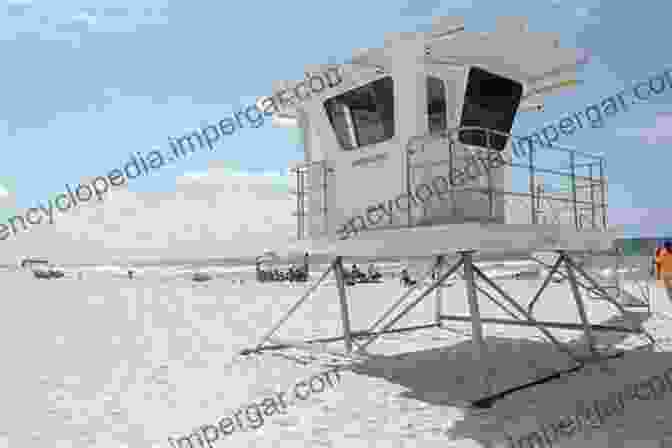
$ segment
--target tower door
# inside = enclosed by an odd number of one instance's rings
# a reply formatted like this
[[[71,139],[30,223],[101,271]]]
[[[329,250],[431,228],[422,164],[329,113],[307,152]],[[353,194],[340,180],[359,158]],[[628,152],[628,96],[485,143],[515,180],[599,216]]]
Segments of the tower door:
[[[368,83],[331,98],[324,103],[325,111],[336,139],[336,147],[332,157],[335,174],[334,206],[329,219],[333,219],[338,236],[343,236],[343,232],[338,231],[350,222],[358,231],[397,225],[401,222],[399,212],[395,210],[387,213],[377,207],[381,202],[385,204],[402,190],[403,178],[402,151],[395,120],[395,86],[392,76],[385,75]],[[356,222],[351,221],[354,217]]]

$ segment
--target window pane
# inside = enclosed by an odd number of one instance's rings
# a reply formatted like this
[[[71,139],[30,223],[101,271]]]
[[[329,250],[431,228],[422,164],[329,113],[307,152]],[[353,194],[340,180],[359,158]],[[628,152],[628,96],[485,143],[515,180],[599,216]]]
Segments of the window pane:
[[[330,119],[338,140],[344,150],[352,150],[358,146],[355,131],[352,122],[350,111],[345,104],[335,102],[326,105]]]
[[[466,92],[462,113],[461,126],[476,126],[500,131],[506,133],[510,132],[516,112],[522,96],[522,85],[518,82],[493,74],[476,67],[472,67],[469,72]],[[481,131],[462,131],[459,138],[463,143],[481,146],[486,146],[486,133]],[[502,150],[506,145],[508,138],[503,136],[491,134],[491,146],[495,149]]]
[[[430,134],[438,133],[447,129],[447,114],[446,95],[444,82],[438,78],[428,77],[427,82],[428,126]]]
[[[393,82],[391,77],[386,77],[325,101],[325,108],[338,139],[343,149],[348,150],[373,144],[388,140],[394,136],[394,105]]]

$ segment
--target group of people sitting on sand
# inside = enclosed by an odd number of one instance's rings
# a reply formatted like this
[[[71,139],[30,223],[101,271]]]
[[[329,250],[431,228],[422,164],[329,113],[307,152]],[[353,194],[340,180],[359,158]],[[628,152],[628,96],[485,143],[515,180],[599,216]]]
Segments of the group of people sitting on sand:
[[[282,271],[276,268],[271,269],[271,267],[266,264],[267,268],[265,270],[262,266],[266,263],[272,262],[275,256],[271,255],[266,255],[256,258],[256,277],[258,282],[280,282],[284,281],[295,282],[306,282],[309,278],[309,254],[306,252],[303,257],[303,267],[297,268],[295,264],[292,264],[287,271]]]
[[[373,264],[369,264],[368,273],[366,274],[359,270],[356,264],[353,264],[351,270],[345,272],[346,280],[350,286],[359,283],[376,283],[381,281],[382,275]],[[401,284],[405,287],[410,287],[417,284],[417,280],[412,279],[407,268],[403,268],[400,274],[400,278]]]
[[[294,264],[286,271],[281,271],[276,268],[272,270],[258,270],[259,281],[265,282],[268,281],[279,281],[302,282],[307,281],[308,277],[306,269],[297,268]]]
[[[348,272],[344,272],[346,277],[346,281],[350,284],[361,283],[368,283],[377,282],[382,279],[382,274],[377,270],[373,264],[370,264],[368,268],[368,273],[366,274],[359,270],[356,264],[353,264],[351,270]]]

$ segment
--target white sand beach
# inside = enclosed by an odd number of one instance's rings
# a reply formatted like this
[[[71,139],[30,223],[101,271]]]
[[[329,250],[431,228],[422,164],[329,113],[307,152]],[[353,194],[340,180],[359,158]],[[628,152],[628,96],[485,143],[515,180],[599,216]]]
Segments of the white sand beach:
[[[200,286],[183,279],[140,278],[132,281],[102,273],[77,279],[37,280],[23,272],[2,272],[0,276],[6,291],[2,315],[4,361],[0,447],[169,447],[168,437],[179,438],[202,425],[213,424],[234,410],[288,388],[326,367],[299,365],[281,357],[268,354],[231,363],[237,351],[252,346],[299,297],[305,286],[238,284],[219,278]],[[644,323],[661,344],[654,352],[632,349],[647,342],[642,336],[601,335],[598,342],[627,349],[624,357],[512,394],[487,411],[469,411],[464,403],[479,396],[469,340],[470,324],[446,323],[445,328],[389,335],[368,347],[374,358],[343,373],[338,386],[287,409],[286,414],[270,416],[258,430],[237,431],[215,442],[213,446],[296,447],[451,447],[507,446],[506,433],[515,439],[574,412],[577,401],[591,402],[672,367],[670,322],[658,313],[672,313],[672,306],[661,290],[653,303],[654,315]],[[492,367],[494,391],[522,384],[554,369],[571,367],[566,356],[555,351],[534,328],[487,325],[486,334],[495,363]],[[672,390],[661,400],[627,402],[624,416],[610,416],[601,428],[560,441],[553,446],[658,447],[672,426]],[[339,335],[340,329],[336,289],[323,286],[287,324],[277,336],[292,339]],[[402,291],[396,279],[377,285],[360,285],[349,289],[353,329],[365,329]],[[536,318],[579,322],[567,284],[550,284],[551,294],[537,303]],[[443,312],[465,315],[469,311],[460,281],[448,289]],[[397,325],[430,323],[433,315],[433,298],[429,298]],[[587,300],[589,316],[595,324],[615,316],[607,302]],[[529,298],[537,280],[501,280],[508,293]],[[481,309],[484,316],[507,317],[490,302],[481,298]],[[579,333],[555,329],[552,334],[568,342]]]

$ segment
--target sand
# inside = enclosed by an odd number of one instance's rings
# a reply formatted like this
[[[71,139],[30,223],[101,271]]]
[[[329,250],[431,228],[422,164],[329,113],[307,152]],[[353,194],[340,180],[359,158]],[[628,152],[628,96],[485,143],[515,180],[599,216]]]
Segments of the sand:
[[[0,429],[0,447],[94,447],[135,448],[170,447],[168,437],[177,438],[204,424],[213,424],[234,410],[291,387],[294,383],[326,369],[320,365],[302,366],[281,357],[267,355],[231,362],[240,349],[252,346],[301,295],[304,286],[233,284],[225,277],[197,286],[185,279],[146,276],[132,281],[105,273],[89,274],[83,279],[35,280],[25,273],[0,272],[5,289],[2,317],[3,371]],[[481,395],[470,350],[470,324],[448,323],[443,328],[386,336],[369,347],[373,359],[344,372],[339,385],[287,409],[286,414],[270,416],[258,430],[238,431],[214,443],[214,447],[456,447],[507,446],[506,433],[516,438],[575,411],[577,401],[590,402],[672,367],[670,322],[663,313],[672,314],[672,306],[662,290],[653,299],[654,314],[644,324],[661,342],[654,352],[633,349],[647,342],[639,336],[603,335],[599,341],[627,349],[625,357],[511,395],[486,412],[469,410],[464,403]],[[557,353],[533,328],[485,326],[492,362],[494,391],[514,386],[558,368],[571,366],[565,355]],[[602,427],[560,442],[557,446],[660,447],[672,420],[672,391],[662,400],[628,402],[623,416],[611,416]],[[339,310],[335,287],[326,285],[277,334],[288,339],[339,335]],[[364,329],[402,292],[397,279],[378,285],[361,285],[349,289],[353,329]],[[537,318],[579,322],[567,284],[552,285],[535,310]],[[468,309],[461,282],[446,290],[445,312],[465,315]],[[527,303],[538,280],[501,280],[504,289]],[[431,296],[398,325],[424,324],[432,320],[435,300]],[[595,324],[614,317],[614,312],[604,301],[588,300],[588,314]],[[483,297],[480,311],[489,317],[508,317]],[[577,338],[577,332],[552,330],[564,342]]]

